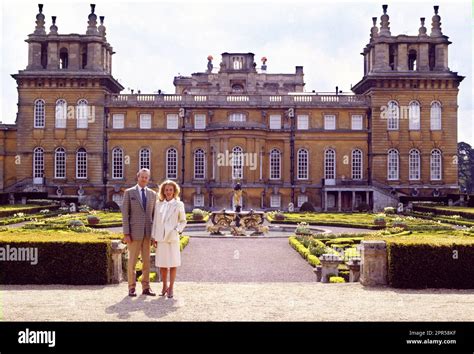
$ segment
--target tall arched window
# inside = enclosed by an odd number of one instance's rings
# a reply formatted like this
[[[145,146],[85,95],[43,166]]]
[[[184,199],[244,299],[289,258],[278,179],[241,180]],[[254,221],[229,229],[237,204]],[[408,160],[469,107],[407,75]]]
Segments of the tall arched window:
[[[335,181],[336,175],[336,169],[335,156],[336,154],[334,149],[328,149],[325,151],[324,166],[324,177],[326,181],[326,182],[331,181]]]
[[[399,128],[399,106],[397,102],[393,101],[389,101],[388,103],[387,118],[387,129],[390,130],[398,130]]]
[[[34,149],[33,154],[33,183],[36,184],[40,184],[43,182],[44,172],[44,149],[40,147],[38,147]]]
[[[399,152],[395,149],[391,149],[388,151],[387,162],[387,179],[390,180],[398,180],[399,178]]]
[[[34,103],[34,128],[44,128],[45,126],[45,101],[41,99],[37,99]]]
[[[55,116],[55,127],[58,128],[66,128],[67,116],[67,103],[64,99],[60,99],[56,101]]]
[[[439,149],[435,149],[431,151],[430,166],[430,170],[431,180],[441,180],[442,178],[442,155],[440,150]]]
[[[76,157],[76,178],[81,179],[86,179],[87,177],[87,152],[85,148],[80,148],[77,150]]]
[[[415,149],[411,149],[409,153],[409,180],[420,180],[421,171],[420,166],[420,154],[419,150]]]
[[[441,130],[442,124],[442,113],[441,104],[437,101],[436,101],[431,104],[430,115],[430,124],[431,130]]]
[[[55,178],[66,178],[66,153],[64,148],[60,147],[58,147],[55,151],[55,173],[54,171]]]
[[[360,180],[363,178],[363,174],[362,165],[363,164],[362,151],[359,149],[355,149],[353,150],[352,151],[352,179],[355,180]]]
[[[177,179],[178,173],[178,154],[176,149],[174,148],[168,148],[166,152],[166,178],[169,179]]]
[[[243,151],[241,147],[237,146],[232,149],[232,179],[242,179],[243,177]]]
[[[304,180],[309,178],[308,167],[308,158],[309,154],[307,149],[302,148],[298,150],[297,157],[297,178],[300,179]]]
[[[409,105],[409,129],[412,130],[419,130],[420,128],[420,105],[418,101],[411,101]]]
[[[142,148],[139,152],[139,170],[145,168],[150,170],[150,149],[146,148]]]
[[[123,154],[123,150],[117,147],[112,150],[112,178],[115,179],[122,179],[124,176],[124,167]]]
[[[204,179],[205,177],[205,154],[204,150],[199,148],[200,149],[195,150],[194,155],[194,179]]]
[[[83,99],[80,99],[77,103],[76,112],[77,128],[87,128],[88,126],[88,112],[89,114],[88,104],[87,100]]]
[[[281,179],[281,151],[275,148],[270,151],[270,179],[274,180]]]

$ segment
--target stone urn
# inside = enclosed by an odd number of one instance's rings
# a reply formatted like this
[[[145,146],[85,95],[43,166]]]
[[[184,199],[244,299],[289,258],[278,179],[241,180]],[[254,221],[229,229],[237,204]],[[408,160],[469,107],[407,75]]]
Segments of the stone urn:
[[[99,224],[100,220],[97,216],[93,215],[89,215],[88,217],[87,215],[87,220],[89,225],[95,225]]]

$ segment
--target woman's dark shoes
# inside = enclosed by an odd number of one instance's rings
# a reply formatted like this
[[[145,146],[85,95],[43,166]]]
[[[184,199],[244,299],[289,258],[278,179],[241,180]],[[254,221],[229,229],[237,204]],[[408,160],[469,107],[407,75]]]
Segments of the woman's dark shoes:
[[[142,295],[155,296],[157,295],[153,292],[152,292],[150,288],[143,290]]]
[[[169,289],[170,288],[166,288],[163,292],[162,290],[162,293],[158,295],[161,296],[165,296],[167,292]]]
[[[133,288],[129,289],[129,291],[128,296],[132,297],[136,297],[137,296],[135,288]]]
[[[167,291],[168,295],[166,296],[169,298],[173,298],[173,292],[172,288],[171,291],[168,287]]]

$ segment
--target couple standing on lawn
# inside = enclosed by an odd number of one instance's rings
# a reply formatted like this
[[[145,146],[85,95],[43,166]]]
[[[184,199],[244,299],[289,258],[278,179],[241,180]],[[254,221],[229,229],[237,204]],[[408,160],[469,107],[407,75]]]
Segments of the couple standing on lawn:
[[[150,249],[153,244],[156,249],[156,266],[160,268],[161,277],[163,284],[160,296],[173,297],[173,290],[177,268],[181,265],[180,242],[179,234],[183,233],[186,223],[184,203],[179,200],[180,189],[178,184],[170,180],[164,181],[159,187],[158,193],[147,187],[150,176],[150,169],[141,169],[137,174],[137,184],[133,187],[126,190],[123,199],[122,211],[124,242],[128,247],[129,256],[128,263],[128,280],[129,296],[136,297],[136,279],[135,268],[140,253],[143,265],[142,272],[142,295],[156,296],[150,288]],[[170,275],[170,283],[167,282],[168,268]]]

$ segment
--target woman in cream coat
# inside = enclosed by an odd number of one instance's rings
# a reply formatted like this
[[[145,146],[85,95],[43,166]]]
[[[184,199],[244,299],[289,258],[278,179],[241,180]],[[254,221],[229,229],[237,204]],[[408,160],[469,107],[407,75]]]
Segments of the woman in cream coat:
[[[152,230],[152,236],[156,250],[156,256],[155,258],[156,266],[160,268],[161,277],[163,282],[163,286],[161,296],[163,296],[167,293],[169,298],[173,298],[173,289],[176,276],[177,267],[181,266],[180,237],[179,233],[182,233],[186,225],[186,219],[184,203],[179,200],[180,188],[174,181],[166,180],[160,185],[154,215]],[[167,283],[168,267],[170,270],[170,283],[168,287]]]

